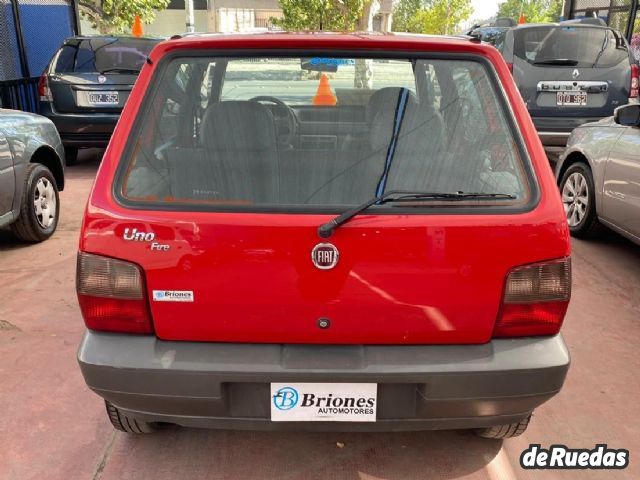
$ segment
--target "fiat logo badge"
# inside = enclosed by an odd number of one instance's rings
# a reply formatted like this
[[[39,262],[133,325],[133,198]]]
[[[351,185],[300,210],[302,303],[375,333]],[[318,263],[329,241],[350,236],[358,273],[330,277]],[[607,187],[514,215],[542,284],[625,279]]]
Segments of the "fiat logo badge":
[[[333,244],[327,243],[320,243],[314,247],[311,253],[312,262],[318,269],[327,270],[334,268],[337,264],[339,259],[339,251]]]
[[[106,76],[102,75],[99,75],[98,78],[98,82],[101,84],[105,83],[107,80]]]

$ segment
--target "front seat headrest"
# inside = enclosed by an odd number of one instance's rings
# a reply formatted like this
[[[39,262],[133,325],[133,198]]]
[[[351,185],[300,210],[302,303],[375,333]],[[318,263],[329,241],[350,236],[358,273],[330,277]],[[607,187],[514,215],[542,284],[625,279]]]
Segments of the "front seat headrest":
[[[263,150],[276,149],[276,134],[273,116],[267,107],[257,102],[243,101],[225,101],[214,104],[206,110],[202,123],[201,132],[202,142],[205,146],[219,150],[241,151],[246,150]]]

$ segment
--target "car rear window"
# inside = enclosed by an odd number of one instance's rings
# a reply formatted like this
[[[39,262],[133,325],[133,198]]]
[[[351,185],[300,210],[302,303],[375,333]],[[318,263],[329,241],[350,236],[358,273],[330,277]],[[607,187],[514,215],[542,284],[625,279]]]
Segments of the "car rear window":
[[[168,59],[149,85],[147,97],[126,149],[116,190],[121,200],[148,207],[236,210],[294,210],[356,205],[388,191],[494,193],[512,197],[459,202],[454,205],[510,205],[528,202],[530,186],[516,136],[494,79],[484,61],[401,58],[266,57],[220,58],[193,56]],[[394,209],[389,203],[379,209]]]
[[[514,31],[514,55],[532,64],[543,66],[568,66],[606,68],[617,65],[621,62],[629,62],[629,56],[626,42],[619,34],[610,29],[594,27],[577,26],[542,26],[522,28]]]
[[[140,71],[148,55],[158,41],[150,39],[124,38],[93,38],[91,39],[83,39],[63,46],[57,56],[54,67],[54,73],[60,74],[71,73],[98,73],[119,72],[128,73],[132,71]]]

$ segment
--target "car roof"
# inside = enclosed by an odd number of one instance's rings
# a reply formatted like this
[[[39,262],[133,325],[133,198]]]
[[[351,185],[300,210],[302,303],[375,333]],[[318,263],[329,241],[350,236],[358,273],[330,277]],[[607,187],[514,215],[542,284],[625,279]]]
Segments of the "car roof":
[[[520,30],[529,28],[540,27],[554,27],[577,28],[591,28],[613,30],[611,27],[604,25],[599,25],[587,23],[581,23],[562,22],[558,23],[533,23],[521,24],[510,28],[516,30]]]
[[[136,37],[129,35],[122,35],[100,34],[94,35],[77,35],[67,38],[64,42],[87,40],[103,39],[110,40],[108,39],[129,40],[146,40],[160,42],[158,41],[166,40],[167,37],[155,36],[148,36]]]
[[[467,36],[444,36],[419,34],[363,32],[345,33],[317,32],[271,32],[241,33],[199,33],[175,35],[155,48],[152,57],[176,49],[206,49],[210,48],[233,49],[243,49],[241,48],[268,50],[290,49],[291,50],[313,48],[336,50],[381,49],[397,50],[478,52],[487,54],[489,47],[481,45],[479,41]]]

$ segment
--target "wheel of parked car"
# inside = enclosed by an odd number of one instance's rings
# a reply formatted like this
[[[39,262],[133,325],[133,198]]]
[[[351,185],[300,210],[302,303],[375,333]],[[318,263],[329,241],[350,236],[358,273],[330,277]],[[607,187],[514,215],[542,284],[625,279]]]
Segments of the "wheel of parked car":
[[[580,162],[570,166],[564,174],[560,183],[561,196],[570,230],[572,234],[577,237],[589,237],[596,233],[599,226],[596,211],[593,176],[590,168],[587,164]]]
[[[154,432],[156,428],[154,424],[132,418],[124,413],[111,403],[105,400],[105,405],[109,419],[114,428],[122,432],[138,434],[150,433]]]
[[[59,193],[54,177],[48,168],[40,164],[28,164],[24,180],[20,213],[18,220],[12,224],[11,229],[20,240],[28,242],[37,242],[45,240],[53,234],[57,226],[59,217]]]
[[[65,150],[65,162],[67,166],[71,166],[75,164],[77,162],[78,154],[78,148],[72,147],[65,147],[64,152]]]
[[[525,432],[531,419],[531,415],[519,422],[501,425],[485,428],[475,430],[475,433],[480,437],[492,439],[503,439],[516,437]]]

